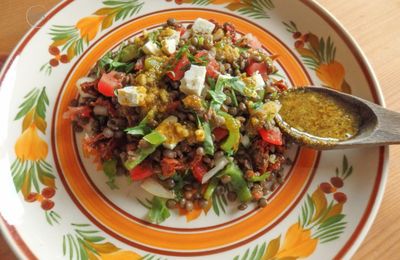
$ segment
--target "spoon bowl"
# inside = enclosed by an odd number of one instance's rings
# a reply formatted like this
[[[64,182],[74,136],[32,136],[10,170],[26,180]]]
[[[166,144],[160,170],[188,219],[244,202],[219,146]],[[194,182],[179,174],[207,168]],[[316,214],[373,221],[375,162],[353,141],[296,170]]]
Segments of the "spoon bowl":
[[[298,144],[314,148],[320,150],[339,149],[387,145],[400,143],[400,114],[383,108],[369,101],[347,94],[336,91],[325,87],[307,86],[308,87],[294,88],[287,91],[292,92],[301,91],[318,93],[332,98],[352,108],[359,117],[360,122],[357,134],[346,140],[340,140],[329,138],[318,137],[299,131],[287,124],[279,114],[275,120],[281,130]]]

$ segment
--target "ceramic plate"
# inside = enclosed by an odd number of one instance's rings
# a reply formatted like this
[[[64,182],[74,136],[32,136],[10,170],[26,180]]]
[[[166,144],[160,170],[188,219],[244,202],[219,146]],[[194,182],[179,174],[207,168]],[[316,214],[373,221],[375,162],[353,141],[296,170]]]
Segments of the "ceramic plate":
[[[353,94],[383,105],[382,95],[375,77],[360,49],[351,37],[329,13],[313,1],[241,0],[192,0],[177,1],[114,0],[110,1],[63,1],[32,28],[12,53],[1,74],[0,119],[4,123],[0,130],[1,145],[0,208],[2,230],[18,256],[30,259],[189,259],[290,259],[307,258],[314,259],[349,258],[360,244],[372,222],[381,200],[386,180],[388,151],[385,147],[323,152],[293,147],[288,156],[295,162],[284,170],[285,180],[274,192],[268,195],[268,206],[260,211],[250,207],[245,211],[238,211],[234,205],[227,205],[224,198],[215,199],[209,212],[197,210],[187,215],[173,214],[162,226],[146,222],[146,209],[139,202],[149,196],[122,177],[115,181],[119,189],[109,189],[106,178],[81,151],[79,135],[75,136],[69,122],[62,117],[68,106],[69,101],[77,95],[76,80],[85,75],[99,58],[122,42],[146,29],[156,28],[172,16],[188,24],[198,17],[215,20],[221,23],[231,21],[242,34],[250,32],[259,38],[268,52],[279,55],[278,61],[279,75],[292,87],[310,84],[320,85]]]

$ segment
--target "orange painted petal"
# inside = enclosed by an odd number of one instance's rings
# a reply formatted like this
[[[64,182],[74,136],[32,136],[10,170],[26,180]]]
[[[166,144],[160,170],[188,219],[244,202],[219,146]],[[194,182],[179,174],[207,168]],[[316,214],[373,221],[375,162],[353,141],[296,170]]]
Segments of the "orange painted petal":
[[[87,242],[91,244],[89,245],[94,248],[98,253],[106,254],[115,252],[121,250],[113,244],[109,242],[103,243],[95,243]]]
[[[238,3],[241,1],[239,0],[212,0],[211,3],[214,4],[218,5],[228,3]]]
[[[311,239],[311,230],[305,230],[300,227],[299,223],[296,223],[289,228],[287,232],[285,237],[285,241],[282,249],[276,254],[276,258],[280,259],[285,258],[291,257],[298,258],[306,257],[313,253],[317,245],[318,241],[317,239]]]
[[[67,50],[67,54],[68,60],[72,60],[73,56],[74,58],[76,54],[75,47],[76,49],[76,42],[73,43],[69,46]]]
[[[118,260],[122,259],[137,260],[142,259],[142,256],[134,252],[125,250],[121,250],[119,251],[107,254],[100,254],[100,259],[105,260]]]
[[[48,152],[48,148],[47,143],[40,138],[37,133],[35,124],[31,124],[22,134],[18,139],[15,145],[15,152],[17,157],[22,161],[27,160],[33,161],[42,160],[46,158]]]
[[[308,49],[304,48],[296,48],[296,49],[299,53],[300,54],[303,56],[316,59],[317,60],[319,59],[315,56],[314,52]]]
[[[343,208],[343,203],[338,203],[333,206],[332,207],[326,216],[322,219],[320,223],[324,222],[324,221],[333,216],[337,215],[341,213]]]
[[[267,260],[274,259],[274,258],[278,251],[280,247],[280,240],[281,236],[278,237],[272,240],[268,243],[268,246],[263,257],[262,258],[263,260]]]
[[[318,240],[314,239],[310,239],[308,240],[298,244],[295,246],[289,249],[279,252],[276,256],[277,259],[283,259],[292,258],[296,259],[299,258],[304,258],[310,256],[315,250],[318,244]]]
[[[299,238],[299,233],[300,235],[301,231],[299,223],[295,223],[290,227],[286,233],[283,245],[283,248],[290,248],[294,246],[297,242]]]
[[[230,4],[226,6],[226,8],[232,11],[235,11],[241,8],[243,8],[247,6],[246,4],[240,3],[230,3]]]
[[[319,79],[327,86],[339,91],[342,89],[342,85],[344,80],[345,72],[343,65],[336,61],[331,62],[333,63],[319,65],[316,71],[316,73]]]
[[[42,175],[44,174],[39,174],[39,179],[42,184],[48,187],[55,188],[55,178],[50,177],[46,176]]]
[[[312,222],[316,220],[320,217],[322,213],[327,207],[327,200],[325,195],[323,191],[318,187],[311,197],[315,207],[315,211],[314,216],[312,220]]]
[[[101,23],[105,17],[106,16],[98,15],[91,15],[81,19],[77,22],[76,27],[80,32],[80,36],[88,42],[90,41],[96,36],[99,29]]]
[[[23,173],[25,174],[23,183],[21,189],[22,195],[23,193],[24,198],[27,198],[28,195],[31,191],[31,175],[30,171],[27,171]]]

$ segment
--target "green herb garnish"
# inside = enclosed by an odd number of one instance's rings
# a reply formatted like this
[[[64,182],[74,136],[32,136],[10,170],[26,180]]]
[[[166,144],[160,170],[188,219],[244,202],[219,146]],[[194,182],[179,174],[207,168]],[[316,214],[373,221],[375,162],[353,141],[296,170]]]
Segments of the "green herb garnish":
[[[108,178],[107,184],[112,190],[117,189],[118,189],[118,187],[115,183],[115,181],[117,170],[117,162],[115,159],[111,159],[103,162],[103,170],[106,175]]]
[[[166,206],[166,201],[156,196],[154,196],[151,202],[151,207],[147,215],[149,220],[153,223],[159,224],[166,220],[166,219],[170,217],[170,213],[168,208]]]

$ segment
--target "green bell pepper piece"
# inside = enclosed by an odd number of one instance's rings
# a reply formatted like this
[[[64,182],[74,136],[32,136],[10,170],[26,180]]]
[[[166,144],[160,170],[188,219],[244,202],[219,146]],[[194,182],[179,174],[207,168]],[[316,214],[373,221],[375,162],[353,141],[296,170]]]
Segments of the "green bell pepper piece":
[[[138,58],[140,54],[140,48],[135,44],[131,44],[126,46],[121,50],[121,51],[119,55],[119,61],[124,62],[128,62]]]
[[[234,117],[227,113],[222,111],[220,111],[217,113],[225,119],[225,124],[229,132],[228,138],[227,138],[221,146],[221,147],[225,152],[229,153],[238,149],[240,141],[240,124]]]
[[[270,175],[270,172],[265,172],[265,173],[259,176],[252,176],[252,177],[248,179],[251,182],[258,182],[266,180]]]
[[[213,177],[215,178],[212,178],[206,189],[205,193],[204,194],[204,198],[207,200],[209,200],[213,194],[215,190],[218,185],[219,180],[218,179],[218,178]]]
[[[214,149],[214,144],[212,139],[211,128],[209,123],[208,122],[204,122],[202,125],[205,135],[205,137],[203,145],[205,153],[209,155],[214,155],[215,147]]]
[[[124,166],[129,170],[133,169],[134,168],[138,165],[157,149],[157,147],[163,143],[166,139],[166,137],[154,129],[152,132],[143,137],[143,139],[150,143],[149,144],[148,147],[144,148],[138,150],[137,157],[133,160],[129,160],[125,161]]]
[[[226,167],[218,176],[220,176],[227,175],[231,177],[231,181],[230,182],[234,191],[235,191],[238,196],[239,200],[242,202],[246,202],[251,200],[252,199],[252,195],[245,179],[244,179],[242,171],[240,169],[235,163],[231,162]]]

